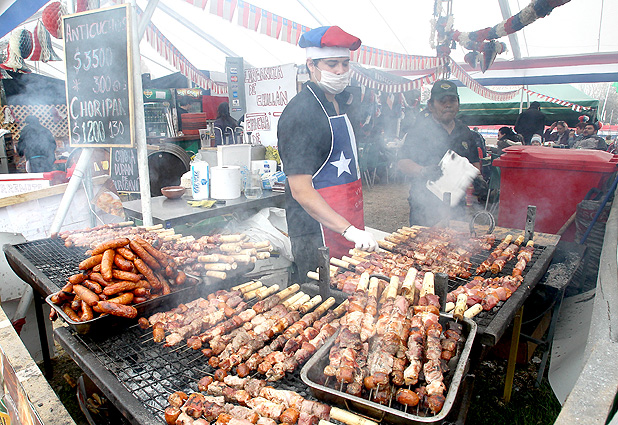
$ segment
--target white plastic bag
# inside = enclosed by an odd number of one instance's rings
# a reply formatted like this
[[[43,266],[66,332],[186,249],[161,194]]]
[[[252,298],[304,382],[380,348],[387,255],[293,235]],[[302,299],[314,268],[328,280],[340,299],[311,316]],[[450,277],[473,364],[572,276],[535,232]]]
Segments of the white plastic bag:
[[[448,150],[440,161],[439,165],[442,170],[442,176],[434,182],[430,181],[427,182],[427,189],[442,200],[445,192],[451,192],[451,206],[456,206],[465,195],[466,191],[476,176],[481,172],[465,158],[460,156],[451,150]]]
[[[281,256],[293,261],[291,245],[287,230],[287,224],[285,216],[285,210],[280,208],[270,207],[261,210],[257,213],[249,218],[239,222],[233,221],[228,224],[228,230],[234,233],[241,232],[247,234],[252,242],[269,240],[273,246],[273,248],[279,252]]]

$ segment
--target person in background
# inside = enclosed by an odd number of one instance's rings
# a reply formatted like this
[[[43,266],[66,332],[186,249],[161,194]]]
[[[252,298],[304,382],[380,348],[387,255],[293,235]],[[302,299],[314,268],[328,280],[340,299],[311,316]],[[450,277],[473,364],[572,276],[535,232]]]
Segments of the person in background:
[[[547,142],[554,142],[556,145],[567,146],[569,145],[569,129],[565,121],[558,121],[551,124],[551,126],[547,129],[543,135],[543,140]]]
[[[532,136],[534,134],[543,134],[545,126],[545,116],[540,109],[540,103],[537,101],[533,101],[527,110],[523,111],[518,117],[515,124],[514,129],[517,133],[523,136],[525,145],[530,145]]]
[[[575,142],[572,149],[588,149],[601,150],[606,151],[608,147],[605,141],[601,136],[597,135],[597,133],[600,127],[600,122],[591,123],[593,122],[586,122],[583,131],[581,139]]]
[[[224,144],[224,141],[231,136],[233,144],[234,130],[238,126],[238,122],[230,115],[228,102],[222,102],[217,109],[217,117],[214,122],[215,136],[215,142],[217,146]]]
[[[319,264],[318,248],[326,245],[329,249],[330,256],[340,258],[354,247],[370,251],[377,249],[375,237],[364,229],[363,197],[355,135],[347,113],[352,101],[352,94],[345,90],[350,81],[350,51],[358,49],[361,44],[360,39],[347,33],[337,26],[325,26],[306,32],[300,37],[299,46],[306,49],[306,64],[310,79],[299,93],[292,98],[281,114],[277,127],[278,148],[286,178],[286,217],[296,269],[292,277],[293,281],[305,281],[307,272],[316,270]]]
[[[477,149],[476,135],[464,124],[455,118],[459,111],[459,97],[457,88],[453,82],[446,80],[436,81],[431,90],[431,96],[427,104],[428,110],[420,115],[417,120],[413,131],[409,133],[402,147],[401,158],[398,162],[398,168],[406,175],[411,177],[411,185],[409,198],[410,212],[410,225],[418,224],[425,226],[435,225],[449,213],[454,217],[455,213],[463,215],[460,205],[453,208],[457,211],[446,211],[443,205],[443,201],[427,189],[426,185],[428,181],[436,181],[442,173],[439,163],[447,151],[451,150],[463,157],[480,170],[479,155]]]
[[[520,135],[515,133],[510,127],[505,126],[498,129],[498,142],[497,140],[498,155],[502,155],[502,150],[509,146],[522,145],[523,143],[523,137]]]
[[[569,133],[569,137],[568,141],[570,149],[571,147],[572,149],[575,143],[583,138],[583,132],[586,125],[586,123],[581,121],[576,125],[575,129],[570,131]]]
[[[531,139],[531,141],[530,145],[535,146],[542,146],[543,139],[541,135],[537,134],[534,134]]]
[[[20,156],[25,156],[27,161],[26,166],[26,171],[36,173],[53,171],[55,159],[56,142],[50,130],[40,124],[39,120],[35,115],[31,115],[25,118],[25,126],[21,131],[17,147],[17,151]]]

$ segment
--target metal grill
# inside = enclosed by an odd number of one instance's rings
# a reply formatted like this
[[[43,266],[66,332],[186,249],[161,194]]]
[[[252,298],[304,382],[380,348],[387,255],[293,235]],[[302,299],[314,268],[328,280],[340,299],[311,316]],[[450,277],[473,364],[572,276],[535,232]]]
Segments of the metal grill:
[[[68,277],[76,273],[79,263],[88,257],[85,253],[85,247],[66,247],[63,240],[59,239],[44,239],[15,245],[12,247],[22,255],[25,259],[31,263],[35,270],[47,278],[60,289],[66,284]]]
[[[497,305],[491,310],[487,311],[483,311],[477,315],[474,319],[479,328],[479,334],[485,329],[494,318],[499,310],[505,303],[505,301],[499,301]],[[489,271],[479,276],[486,278],[505,276],[510,276],[517,262],[516,257],[510,261],[506,263],[503,269],[499,274],[494,275]],[[531,260],[527,265],[521,276],[525,276],[533,266],[544,254],[547,247],[536,245]],[[497,240],[491,250],[473,255],[470,260],[472,264],[470,270],[474,271],[487,257],[492,251],[501,241]],[[448,288],[449,292],[469,282],[472,278],[468,279],[456,278],[450,278]],[[536,280],[541,279],[541,275]]]
[[[83,335],[72,332],[74,337],[97,359],[101,366],[113,374],[126,390],[142,403],[153,418],[146,418],[146,423],[164,423],[163,416],[165,408],[169,406],[167,398],[172,392],[181,391],[189,393],[198,391],[197,382],[205,375],[213,375],[215,369],[208,365],[206,357],[198,350],[193,350],[183,343],[176,347],[167,347],[153,341],[151,330],[143,330],[135,325],[117,334],[98,337]],[[315,400],[300,378],[300,367],[291,374],[287,374],[286,378],[270,384],[277,388],[295,391],[304,397]]]

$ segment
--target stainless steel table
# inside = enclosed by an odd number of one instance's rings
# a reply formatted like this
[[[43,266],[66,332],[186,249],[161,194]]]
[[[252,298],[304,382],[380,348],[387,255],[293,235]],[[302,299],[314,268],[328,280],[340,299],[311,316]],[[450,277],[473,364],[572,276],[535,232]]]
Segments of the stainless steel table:
[[[188,223],[193,223],[205,219],[233,213],[237,211],[250,209],[257,210],[267,207],[285,207],[285,194],[268,190],[264,190],[261,198],[255,199],[248,199],[244,196],[234,199],[225,201],[225,204],[219,202],[210,208],[192,207],[186,202],[192,199],[184,196],[179,199],[172,200],[162,196],[151,198],[153,224],[162,224],[167,228]],[[141,200],[135,200],[122,203],[126,214],[129,218],[142,220],[142,209]]]

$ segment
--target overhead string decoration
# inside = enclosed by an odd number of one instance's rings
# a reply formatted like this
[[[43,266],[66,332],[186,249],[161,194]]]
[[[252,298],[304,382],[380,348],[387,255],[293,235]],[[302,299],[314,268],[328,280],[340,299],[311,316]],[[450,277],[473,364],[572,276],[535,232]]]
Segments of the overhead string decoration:
[[[76,0],[76,13],[97,9],[100,7],[100,1],[98,0]]]
[[[471,32],[467,32],[453,31],[449,34],[452,41],[458,43],[472,52],[465,55],[464,60],[473,68],[480,64],[481,70],[483,73],[492,65],[497,55],[507,51],[505,43],[496,41],[495,40],[514,33],[539,19],[548,16],[552,10],[569,2],[571,0],[533,0],[526,7],[516,14],[494,26]],[[436,30],[439,37],[440,31],[440,26],[438,23]]]

